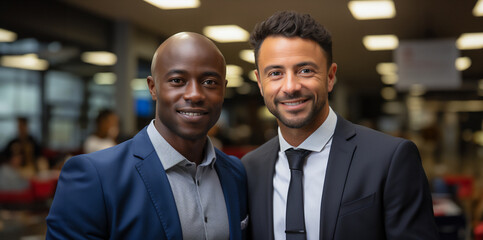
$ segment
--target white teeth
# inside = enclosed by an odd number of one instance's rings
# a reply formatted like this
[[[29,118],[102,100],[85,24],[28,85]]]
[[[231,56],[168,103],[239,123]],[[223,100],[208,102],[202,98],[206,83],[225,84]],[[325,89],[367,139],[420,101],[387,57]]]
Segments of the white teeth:
[[[290,106],[294,106],[302,103],[304,101],[298,101],[298,102],[284,103],[286,105]]]
[[[202,114],[203,113],[188,112],[182,112],[180,111],[181,114],[191,116],[201,116]]]

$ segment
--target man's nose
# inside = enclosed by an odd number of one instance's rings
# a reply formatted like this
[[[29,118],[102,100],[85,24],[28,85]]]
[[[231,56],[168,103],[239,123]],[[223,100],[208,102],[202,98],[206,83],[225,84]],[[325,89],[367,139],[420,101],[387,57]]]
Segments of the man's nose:
[[[287,72],[282,84],[282,91],[285,93],[290,95],[294,93],[295,92],[300,91],[301,87],[301,85],[298,78],[297,78],[293,72]]]
[[[205,96],[204,95],[203,90],[201,85],[202,84],[195,80],[189,80],[185,88],[185,91],[183,97],[186,101],[190,101],[195,103],[198,102],[203,101]]]

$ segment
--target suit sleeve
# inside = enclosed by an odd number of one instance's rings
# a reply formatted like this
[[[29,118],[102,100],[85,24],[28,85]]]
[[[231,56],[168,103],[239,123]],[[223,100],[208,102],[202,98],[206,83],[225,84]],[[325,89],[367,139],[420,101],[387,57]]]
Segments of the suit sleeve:
[[[435,223],[430,192],[427,179],[421,164],[421,160],[416,146],[412,142],[405,140],[399,144],[394,153],[391,161],[384,191],[385,224],[387,239],[394,240],[439,239],[437,227]]]
[[[105,203],[103,196],[101,182],[97,170],[87,157],[77,156],[68,160],[61,171],[57,188],[49,214],[47,218],[47,234],[46,239],[107,239],[107,227]]]

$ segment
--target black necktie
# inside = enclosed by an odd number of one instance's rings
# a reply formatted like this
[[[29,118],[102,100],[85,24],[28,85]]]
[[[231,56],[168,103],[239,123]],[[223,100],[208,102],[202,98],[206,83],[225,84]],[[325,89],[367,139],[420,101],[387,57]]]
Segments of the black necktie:
[[[301,149],[297,150],[291,148],[285,151],[288,160],[291,173],[291,177],[289,187],[287,198],[286,217],[286,240],[305,240],[306,236],[304,215],[303,194],[303,167],[305,159],[311,152],[311,151]]]

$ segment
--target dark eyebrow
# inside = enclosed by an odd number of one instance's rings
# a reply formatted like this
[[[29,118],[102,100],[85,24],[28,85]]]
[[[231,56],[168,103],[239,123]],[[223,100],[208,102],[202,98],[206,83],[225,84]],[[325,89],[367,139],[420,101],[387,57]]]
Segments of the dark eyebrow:
[[[208,72],[203,72],[202,75],[203,77],[207,77],[211,76],[213,77],[222,78],[220,74],[216,72],[212,72],[210,71]]]
[[[166,75],[167,76],[174,74],[188,74],[188,71],[179,69],[174,69],[167,72]],[[221,75],[219,73],[210,71],[206,71],[208,72],[204,72],[200,75],[203,77],[207,77],[211,76],[221,78]]]
[[[297,64],[296,63],[296,67],[301,67],[306,66],[308,65],[313,67],[317,69],[318,69],[318,65],[314,64],[316,63],[310,62],[302,62]]]
[[[280,65],[268,65],[270,66],[265,67],[263,71],[265,71],[262,73],[265,73],[269,71],[271,69],[279,69],[284,67]]]

